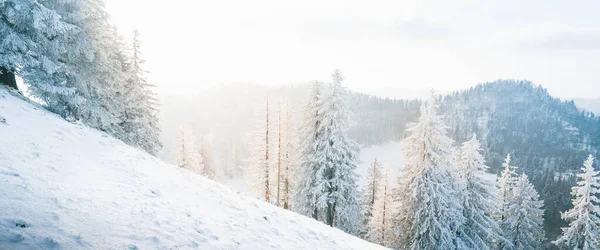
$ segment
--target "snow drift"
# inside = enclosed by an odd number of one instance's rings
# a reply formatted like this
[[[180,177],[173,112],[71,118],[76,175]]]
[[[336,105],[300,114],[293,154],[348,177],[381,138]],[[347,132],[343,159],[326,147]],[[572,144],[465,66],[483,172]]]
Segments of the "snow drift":
[[[185,249],[189,248],[210,249],[384,249],[379,246],[369,243],[313,220],[243,195],[229,188],[185,170],[162,162],[156,158],[93,129],[81,125],[69,123],[37,106],[16,97],[0,88],[0,249],[41,249],[52,248],[75,249]]]

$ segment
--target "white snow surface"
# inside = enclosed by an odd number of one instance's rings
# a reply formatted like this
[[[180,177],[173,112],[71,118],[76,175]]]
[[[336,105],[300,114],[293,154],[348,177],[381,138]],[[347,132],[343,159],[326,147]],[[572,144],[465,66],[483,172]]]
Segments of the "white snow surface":
[[[180,168],[164,163],[158,159],[102,133],[84,126],[67,122],[42,108],[15,97],[4,89],[0,89],[0,116],[6,120],[0,123],[0,249],[248,249],[385,249],[308,218],[240,194],[227,187]]]

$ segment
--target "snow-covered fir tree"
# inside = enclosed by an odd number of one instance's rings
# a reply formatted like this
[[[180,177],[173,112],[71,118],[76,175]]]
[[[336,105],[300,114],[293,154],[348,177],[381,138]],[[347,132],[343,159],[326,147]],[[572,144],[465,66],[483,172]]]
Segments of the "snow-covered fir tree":
[[[216,177],[216,168],[212,149],[211,145],[204,139],[200,140],[199,152],[201,156],[203,168],[203,175],[210,179],[214,180]]]
[[[331,226],[335,226],[347,232],[355,233],[361,222],[361,211],[359,203],[359,196],[357,182],[357,176],[355,172],[358,146],[346,135],[351,123],[350,117],[346,102],[347,92],[346,88],[342,86],[343,77],[338,69],[332,74],[334,82],[322,88],[322,84],[315,84],[308,104],[306,108],[306,117],[303,137],[306,141],[303,147],[301,166],[294,202],[295,209],[301,213],[322,221]]]
[[[317,130],[321,123],[322,117],[321,107],[323,106],[323,92],[324,84],[320,82],[314,82],[310,84],[309,97],[302,111],[299,129],[300,138],[303,138],[300,142],[299,157],[299,166],[296,173],[296,178],[293,182],[293,190],[292,209],[297,212],[315,219],[319,220],[319,209],[317,208],[316,195],[314,189],[318,175],[319,163],[315,157],[316,153],[315,143],[318,137]]]
[[[269,103],[267,98],[264,112],[259,112],[255,122],[255,130],[252,136],[250,144],[250,155],[247,161],[248,165],[245,169],[245,175],[251,190],[257,197],[267,202],[271,202],[273,198],[271,192],[272,184],[271,179],[275,176],[272,172],[270,159],[271,155],[270,150],[271,145],[270,132],[270,128]]]
[[[321,110],[322,119],[317,129],[317,138],[315,142],[315,159],[318,164],[317,179],[313,191],[316,195],[317,207],[324,210],[324,222],[331,226],[335,226],[349,233],[355,233],[361,221],[361,211],[359,203],[359,195],[357,181],[358,177],[355,171],[358,152],[358,145],[348,137],[347,132],[351,125],[350,114],[347,108],[347,89],[342,86],[343,76],[339,70],[334,70],[332,75],[333,81],[327,90]]]
[[[465,233],[461,235],[463,246],[458,248],[479,249],[491,249],[495,248],[497,243],[502,242],[506,245],[506,240],[502,237],[500,228],[496,220],[492,218],[492,214],[497,211],[496,203],[497,203],[495,184],[487,180],[484,175],[488,168],[485,164],[484,158],[481,154],[480,144],[475,135],[468,141],[464,142],[460,149],[459,156],[458,172],[461,184],[460,195],[463,206],[463,213],[466,220],[463,225],[461,232]]]
[[[17,85],[16,76],[21,77],[26,84],[30,85],[30,90],[40,97],[45,94],[50,95],[56,93],[69,92],[73,90],[52,76],[62,70],[63,53],[70,48],[60,40],[71,36],[75,31],[74,26],[65,22],[52,6],[53,1],[23,0],[5,0],[0,2],[0,36],[2,41],[0,45],[0,83],[16,89]]]
[[[110,22],[109,17],[102,0],[67,0],[63,1],[50,1],[62,20],[76,27],[77,32],[67,37],[58,37],[61,43],[70,45],[61,56],[62,70],[54,75],[56,79],[75,91],[52,93],[34,93],[42,99],[50,110],[68,119],[79,120],[87,125],[101,130],[123,140],[126,136],[122,125],[121,115],[124,110],[125,102],[125,91],[129,77],[130,54],[126,52],[126,44],[115,28]]]
[[[157,115],[158,110],[157,107],[158,102],[153,91],[154,86],[147,82],[143,66],[144,60],[141,53],[141,45],[140,34],[136,28],[133,32],[133,42],[130,62],[127,70],[129,78],[123,93],[124,108],[120,117],[121,121],[120,125],[124,131],[123,139],[128,143],[143,149],[148,152],[155,155],[162,146],[158,138],[160,132]]]
[[[367,170],[366,179],[366,183],[363,189],[363,199],[362,197],[363,207],[364,221],[363,223],[365,226],[369,225],[369,221],[371,220],[373,207],[375,200],[377,196],[382,176],[381,169],[381,164],[375,157],[373,161],[369,166]],[[365,228],[362,233],[366,233],[369,228]]]
[[[576,175],[580,179],[572,189],[573,203],[573,208],[561,214],[562,218],[570,223],[568,227],[563,228],[563,234],[556,240],[552,243],[565,248],[570,249],[587,250],[600,249],[600,200],[599,196],[600,192],[600,171],[595,171],[593,166],[594,160],[593,156],[589,155],[582,168],[582,172]]]
[[[462,206],[458,193],[457,177],[452,172],[453,168],[450,161],[452,154],[452,140],[447,136],[446,127],[441,117],[437,115],[435,99],[433,93],[429,102],[424,102],[421,108],[421,115],[416,123],[410,124],[407,131],[411,134],[405,139],[404,153],[406,158],[406,165],[402,168],[398,182],[399,186],[395,191],[399,206],[395,215],[396,227],[399,235],[396,247],[402,249],[457,249],[456,238],[461,226],[465,220],[463,215]]]
[[[539,199],[539,196],[533,185],[529,181],[527,175],[523,174],[518,179],[513,190],[513,195],[509,201],[506,214],[507,218],[502,222],[505,236],[514,246],[514,249],[520,250],[531,249],[540,249],[541,243],[545,238],[545,233],[543,227],[543,217],[544,213],[543,206],[543,201]]]
[[[176,162],[180,167],[184,168],[202,175],[204,167],[202,164],[202,157],[199,152],[196,143],[196,137],[194,133],[188,128],[182,127],[179,131],[179,135],[177,143],[176,153],[174,157]]]
[[[391,246],[395,238],[395,231],[392,223],[393,219],[394,203],[393,204],[392,190],[388,176],[389,167],[386,164],[382,175],[377,182],[378,186],[371,213],[372,218],[368,221],[366,238],[370,241],[385,246]]]
[[[500,176],[497,181],[498,185],[497,204],[498,210],[496,216],[500,223],[505,220],[508,207],[508,203],[512,197],[513,189],[516,184],[518,177],[516,173],[517,167],[515,166],[511,166],[511,157],[509,153],[502,164],[503,168]]]

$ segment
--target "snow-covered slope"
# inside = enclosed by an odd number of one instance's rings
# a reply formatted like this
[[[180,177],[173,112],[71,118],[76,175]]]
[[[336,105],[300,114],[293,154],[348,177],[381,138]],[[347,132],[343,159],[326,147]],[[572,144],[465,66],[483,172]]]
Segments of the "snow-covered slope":
[[[209,249],[384,249],[310,219],[239,194],[229,188],[182,169],[163,163],[158,159],[95,130],[65,121],[0,89],[0,249],[186,249],[190,248]]]

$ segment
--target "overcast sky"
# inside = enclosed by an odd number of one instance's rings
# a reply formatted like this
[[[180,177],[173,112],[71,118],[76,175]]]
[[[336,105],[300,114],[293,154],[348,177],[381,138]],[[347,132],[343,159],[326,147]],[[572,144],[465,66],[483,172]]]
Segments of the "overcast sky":
[[[108,9],[116,23],[126,32],[136,25],[142,35],[150,80],[159,87],[160,92],[190,93],[210,84],[233,82],[280,84],[317,80],[329,80],[329,74],[333,68],[340,68],[346,77],[346,83],[351,89],[374,93],[395,93],[389,88],[410,89],[407,93],[425,91],[432,88],[442,91],[466,88],[480,82],[490,81],[500,78],[514,78],[530,80],[547,88],[551,94],[564,98],[577,97],[600,99],[600,1],[510,0],[497,1],[455,0],[451,1],[353,0],[338,1],[318,0],[287,1],[283,0],[172,0],[168,1],[148,0],[108,0]]]

